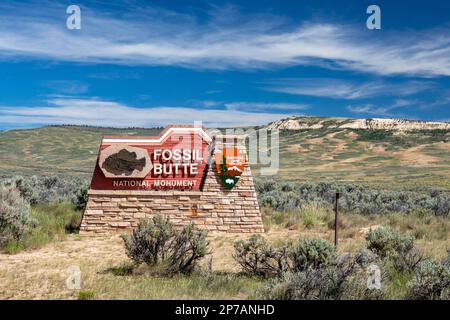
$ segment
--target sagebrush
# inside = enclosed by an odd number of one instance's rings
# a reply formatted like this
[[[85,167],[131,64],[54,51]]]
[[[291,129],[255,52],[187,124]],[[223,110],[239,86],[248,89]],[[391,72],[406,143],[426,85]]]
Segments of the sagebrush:
[[[334,203],[336,191],[341,193],[340,208],[346,212],[368,215],[383,214],[396,212],[408,214],[417,212],[433,214],[437,216],[444,216],[448,217],[450,214],[450,193],[446,190],[435,189],[423,190],[407,190],[403,191],[374,189],[361,185],[349,183],[339,183],[325,182],[311,183],[307,182],[303,183],[297,182],[279,182],[269,179],[255,179],[255,184],[258,195],[259,206],[272,208],[276,210],[281,211],[300,209],[309,204],[320,205],[327,206]]]
[[[209,242],[206,240],[207,232],[196,228],[192,225],[187,225],[177,230],[170,221],[166,218],[157,215],[150,219],[145,219],[141,220],[136,228],[134,228],[131,234],[122,236],[128,257],[138,264],[145,263],[151,267],[159,266],[160,272],[166,275],[173,275],[179,273],[190,274],[196,267],[201,259],[208,254],[208,248]]]
[[[369,289],[366,284],[367,277],[365,268],[372,262],[376,260],[376,257],[366,250],[360,250],[355,255],[349,254],[335,255],[329,256],[325,263],[318,264],[313,262],[303,265],[302,268],[294,268],[269,281],[259,294],[263,299],[292,300],[296,300],[361,299],[382,299],[385,293],[381,290],[375,289]]]
[[[421,262],[416,271],[414,279],[409,284],[408,288],[409,290],[407,298],[411,299],[426,300],[433,300],[450,299],[450,254],[449,258],[443,262],[430,259],[426,261]]]
[[[416,247],[414,241],[414,237],[408,234],[402,234],[397,230],[387,227],[379,227],[370,230],[366,236],[367,248],[383,259],[389,260],[397,270],[405,270],[410,271],[415,270],[419,263],[424,260],[424,257]]]
[[[293,242],[287,242],[279,246],[273,246],[262,235],[253,235],[247,240],[240,240],[235,242],[234,249],[233,258],[241,267],[244,272],[248,274],[267,277],[283,275],[286,272],[297,272],[329,265],[335,260],[336,255],[336,251],[335,247],[325,240],[318,238],[302,238]]]
[[[88,183],[86,179],[74,177],[48,176],[31,176],[29,177],[15,176],[1,181],[0,185],[7,187],[12,187],[16,188],[24,199],[32,205],[39,204],[47,204],[53,202],[70,202],[76,205],[79,210],[84,209],[87,202],[87,195]]]
[[[12,241],[19,241],[29,229],[32,225],[32,220],[30,217],[30,206],[21,196],[19,190],[11,186],[9,187],[0,187],[0,248],[2,248]]]

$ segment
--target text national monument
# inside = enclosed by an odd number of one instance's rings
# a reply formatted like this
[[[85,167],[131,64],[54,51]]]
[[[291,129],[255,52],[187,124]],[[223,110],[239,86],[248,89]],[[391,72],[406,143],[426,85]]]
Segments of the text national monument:
[[[176,225],[193,224],[200,228],[215,231],[238,233],[255,233],[264,231],[253,180],[247,158],[247,153],[244,136],[216,135],[212,137],[202,128],[194,126],[169,126],[157,137],[118,136],[104,137],[99,148],[99,153],[88,195],[88,201],[81,225],[81,233],[102,233],[135,227],[141,218],[150,218],[156,215],[167,217]]]

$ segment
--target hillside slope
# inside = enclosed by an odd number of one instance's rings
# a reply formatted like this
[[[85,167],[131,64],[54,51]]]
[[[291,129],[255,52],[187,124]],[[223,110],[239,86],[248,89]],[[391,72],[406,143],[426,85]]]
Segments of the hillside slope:
[[[327,180],[364,183],[372,185],[381,185],[388,188],[400,188],[436,186],[450,188],[450,129],[440,129],[430,130],[424,122],[421,130],[384,130],[351,127],[355,119],[303,117],[300,122],[309,123],[307,128],[280,130],[280,169],[274,178],[284,180],[311,181]],[[83,176],[90,177],[93,170],[101,137],[105,135],[155,135],[162,129],[114,129],[70,126],[54,126],[35,129],[0,132],[0,178],[17,174],[24,175],[41,174],[45,175],[58,174]],[[260,171],[258,166],[253,166],[253,172],[257,177]],[[282,129],[282,123],[278,122],[278,126]]]
[[[36,129],[20,130],[15,130],[0,132],[0,177],[9,176],[13,174],[27,175],[36,174],[60,174],[89,176],[92,174],[99,147],[101,140],[104,135],[156,135],[163,129],[118,129],[89,127],[67,126],[51,126]]]

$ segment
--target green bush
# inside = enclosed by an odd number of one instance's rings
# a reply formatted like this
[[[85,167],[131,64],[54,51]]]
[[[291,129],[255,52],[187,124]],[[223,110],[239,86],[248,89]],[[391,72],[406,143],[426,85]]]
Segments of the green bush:
[[[385,141],[393,135],[393,132],[391,131],[384,130],[380,129],[364,130],[354,130],[358,135],[357,141]]]
[[[265,238],[260,235],[253,235],[247,240],[239,240],[234,243],[234,250],[233,257],[235,261],[239,264],[244,272],[251,274],[260,275],[264,275],[263,266],[267,259],[267,253],[269,244]]]
[[[408,297],[409,299],[424,300],[450,299],[450,265],[445,262],[441,262],[433,260],[427,260],[420,263],[416,271],[415,277],[408,285],[409,292]]]
[[[167,273],[172,274],[180,273],[189,274],[196,268],[198,261],[208,254],[208,246],[209,244],[206,240],[207,233],[204,231],[196,229],[192,224],[184,226],[181,231],[176,233],[175,237],[172,242],[170,248],[170,253],[168,261]]]
[[[88,200],[88,194],[89,184],[86,182],[81,185],[81,186],[76,192],[74,196],[72,201],[78,210],[83,211],[85,210]]]
[[[14,187],[0,187],[0,248],[3,248],[12,242],[17,242],[22,238],[32,225],[32,221],[30,217],[30,206],[20,195],[19,191]]]
[[[336,248],[332,244],[325,240],[320,238],[303,238],[293,245],[290,255],[293,265],[293,269],[296,271],[302,271],[308,268],[318,268],[332,264],[336,258]]]
[[[365,251],[361,251],[353,255],[346,254],[339,257],[336,261],[331,264],[320,267],[312,268],[314,267],[306,268],[301,271],[287,272],[278,278],[272,279],[260,293],[260,296],[265,299],[290,300],[294,300],[357,299],[379,299],[383,298],[383,291],[375,289],[368,289],[366,283],[366,276],[364,268],[375,258]]]
[[[253,275],[269,277],[272,276],[280,276],[289,271],[294,272],[302,271],[308,268],[318,268],[334,263],[336,256],[335,247],[325,240],[317,238],[309,238],[301,239],[294,243],[288,242],[278,247],[275,247],[268,243],[266,239],[260,235],[253,235],[247,240],[242,240],[235,242],[233,258],[241,267],[244,272]]]
[[[79,194],[78,193],[80,189],[87,185],[86,179],[81,178],[53,176],[29,176],[31,177],[14,176],[14,177],[6,179],[1,182],[1,185],[8,187],[13,187],[17,188],[24,199],[32,205],[39,204],[47,204],[55,202],[73,202],[75,205],[81,199],[78,199]]]
[[[251,275],[262,276],[268,277],[269,276],[278,276],[289,269],[289,255],[290,245],[289,243],[284,246],[276,247],[272,246],[265,238],[260,235],[253,235],[247,240],[240,240],[234,243],[234,249],[233,258],[241,267],[244,272]]]
[[[145,219],[141,220],[136,228],[134,228],[131,235],[123,235],[122,237],[128,257],[137,263],[145,263],[149,265],[156,265],[161,260],[165,260],[169,252],[171,241],[175,235],[175,232],[173,226],[167,218],[165,219],[158,215],[151,220]]]
[[[378,227],[378,228],[369,230],[369,231],[366,237],[367,244],[367,248],[373,252],[382,259],[388,260],[392,262],[394,267],[398,270],[414,270],[419,263],[423,260],[423,256],[415,246],[414,241],[414,237],[408,234],[404,235],[400,234],[397,230],[387,227]]]
[[[145,263],[150,266],[159,267],[162,274],[169,275],[180,273],[190,274],[194,270],[198,263],[208,252],[207,232],[196,229],[193,225],[184,226],[181,230],[176,230],[170,221],[159,216],[155,216],[152,220],[145,219],[140,221],[137,227],[132,231],[131,235],[122,235],[127,255],[131,259],[137,264]]]
[[[374,229],[370,229],[366,237],[367,244],[367,248],[382,258],[389,258],[396,255],[398,251],[405,247],[409,247],[413,245],[414,241],[413,237],[406,235],[401,235],[397,230],[387,227],[379,227]]]

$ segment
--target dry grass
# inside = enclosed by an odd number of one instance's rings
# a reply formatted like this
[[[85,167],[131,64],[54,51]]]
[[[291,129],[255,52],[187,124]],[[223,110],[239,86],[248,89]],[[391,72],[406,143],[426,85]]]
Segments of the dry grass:
[[[209,236],[212,253],[212,272],[203,271],[189,277],[181,276],[170,278],[153,277],[147,274],[126,276],[117,275],[107,271],[130,263],[124,252],[122,241],[118,234],[107,236],[90,236],[68,235],[64,240],[47,244],[43,248],[32,251],[25,251],[13,255],[4,253],[0,254],[0,299],[72,299],[83,298],[106,299],[243,299],[255,297],[255,292],[262,284],[261,279],[249,278],[237,274],[238,268],[232,257],[234,241],[248,237],[247,235],[225,234],[216,233]],[[418,246],[427,256],[440,258],[446,255],[446,250],[450,248],[448,233],[450,229],[450,220],[433,217],[390,215],[373,217],[343,214],[340,226],[340,239],[339,252],[353,251],[363,246],[365,233],[371,227],[381,225],[389,225],[404,231],[408,231],[419,236],[416,241]],[[309,208],[304,212],[286,214],[286,220],[297,218],[296,223],[290,222],[290,226],[286,229],[286,221],[281,219],[276,224],[270,214],[277,214],[265,212],[265,220],[267,224],[265,236],[273,243],[280,243],[289,239],[295,239],[301,236],[319,236],[332,242],[334,235],[328,211],[321,211],[316,208]],[[68,276],[67,267],[80,266],[82,283],[81,290],[68,290],[65,283]],[[305,224],[305,220],[315,220],[313,225]],[[203,266],[205,270],[209,259],[204,259]]]
[[[82,293],[92,292],[96,299],[235,299],[243,299],[251,297],[261,280],[244,277],[233,273],[223,271],[235,270],[230,250],[213,250],[217,253],[230,253],[229,257],[215,254],[213,258],[213,273],[206,275],[201,272],[190,277],[180,275],[172,278],[155,277],[146,275],[132,276],[117,276],[107,270],[130,263],[124,252],[120,235],[94,237],[88,236],[68,235],[66,240],[49,244],[43,248],[33,251],[27,251],[12,255],[4,253],[0,254],[0,299],[78,299],[79,290],[69,290],[66,286],[66,280],[69,274],[67,269],[71,266],[77,266],[81,269]],[[229,235],[226,239],[220,240],[221,234],[215,242],[216,236],[212,236],[213,248],[216,246],[231,247],[234,237]]]

